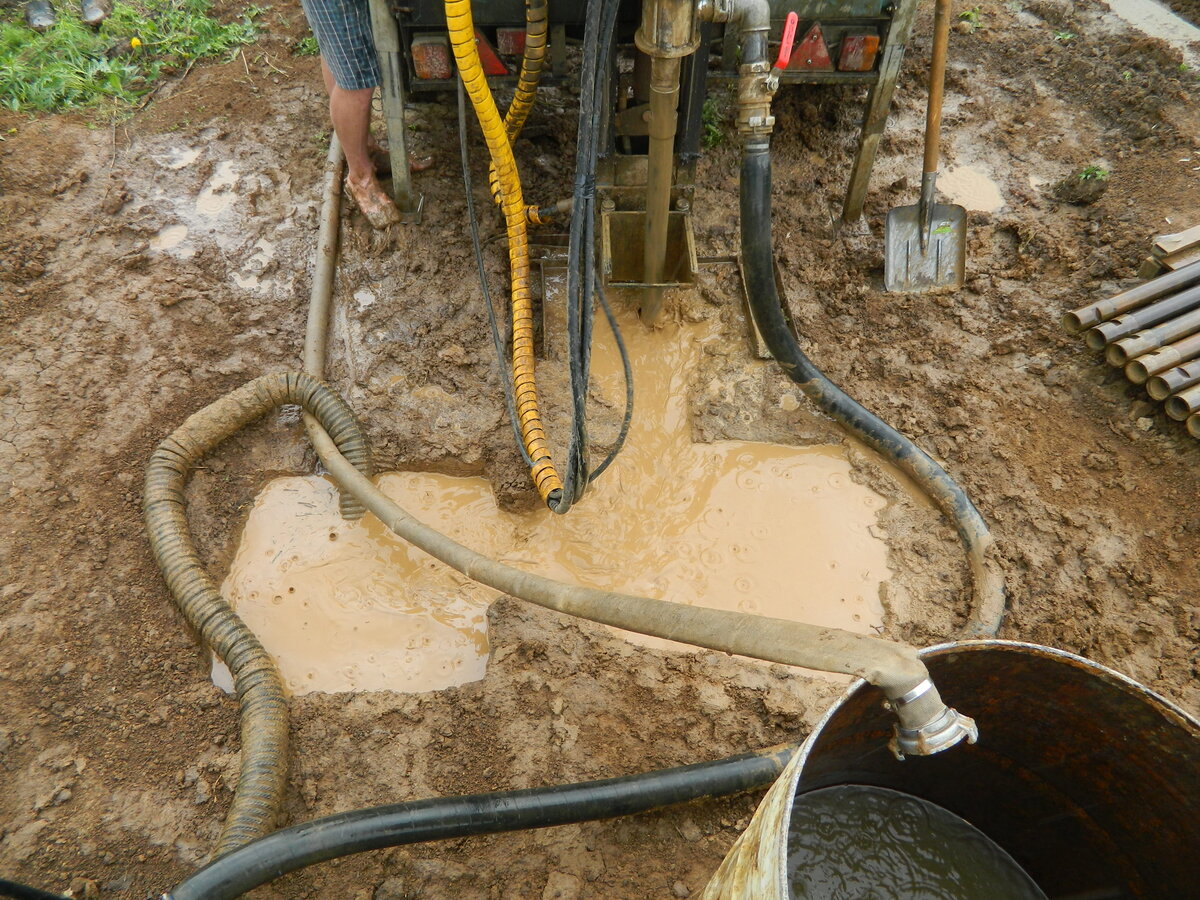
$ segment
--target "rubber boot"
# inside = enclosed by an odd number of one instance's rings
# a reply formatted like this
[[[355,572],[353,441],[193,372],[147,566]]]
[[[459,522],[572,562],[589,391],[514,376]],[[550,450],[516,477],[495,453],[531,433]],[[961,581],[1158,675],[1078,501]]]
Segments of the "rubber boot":
[[[43,33],[53,27],[56,22],[55,10],[50,0],[29,0],[25,7],[25,19],[29,27],[35,31]]]
[[[108,10],[102,5],[101,0],[81,0],[81,20],[84,24],[97,29],[108,16]]]

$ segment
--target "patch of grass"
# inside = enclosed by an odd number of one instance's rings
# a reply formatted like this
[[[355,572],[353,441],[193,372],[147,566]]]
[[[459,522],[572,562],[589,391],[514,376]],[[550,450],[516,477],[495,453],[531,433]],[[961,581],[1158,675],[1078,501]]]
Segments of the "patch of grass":
[[[725,136],[722,126],[722,118],[716,99],[712,96],[707,96],[702,107],[702,131],[701,142],[704,147],[710,149],[720,145],[724,140]]]
[[[1133,76],[1133,72],[1130,70],[1124,70],[1121,74],[1122,79],[1126,81],[1130,81]]]
[[[1091,165],[1082,169],[1077,176],[1080,181],[1086,181],[1097,180],[1102,181],[1108,179],[1110,173],[1102,167],[1097,165]]]
[[[297,41],[291,48],[291,53],[296,56],[312,56],[319,55],[319,48],[315,37],[310,35]]]
[[[247,6],[237,21],[224,24],[210,17],[211,0],[116,0],[111,16],[97,32],[80,23],[74,10],[63,4],[57,24],[44,34],[38,34],[24,25],[21,6],[7,11],[0,18],[0,105],[16,112],[53,111],[84,107],[99,107],[113,114],[133,103],[149,91],[156,79],[184,68],[196,60],[224,55],[256,38],[255,19],[264,11],[260,6]]]
[[[1075,33],[1068,31],[1056,31],[1054,34],[1054,40],[1060,43],[1069,43],[1078,37]]]
[[[977,6],[959,13],[958,18],[961,21],[967,23],[972,33],[982,26],[982,12],[981,7]]]

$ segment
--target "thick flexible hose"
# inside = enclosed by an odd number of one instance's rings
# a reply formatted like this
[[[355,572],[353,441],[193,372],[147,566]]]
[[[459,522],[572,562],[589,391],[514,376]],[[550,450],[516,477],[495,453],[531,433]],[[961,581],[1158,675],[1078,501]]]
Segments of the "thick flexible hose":
[[[366,444],[351,411],[332,390],[307,374],[278,374],[259,377],[192,415],[155,450],[147,467],[144,496],[144,514],[154,556],[183,615],[231,671],[239,700],[241,721],[241,771],[226,821],[214,852],[217,857],[266,834],[275,826],[285,787],[287,762],[288,713],[282,680],[272,658],[220,594],[198,556],[188,530],[184,489],[191,467],[227,437],[280,404],[299,404],[322,424],[320,438],[349,453],[348,466],[360,465]]]
[[[318,380],[324,380],[328,314],[339,250],[341,187],[345,158],[337,136],[332,134],[324,174],[323,195],[317,249],[312,280],[303,359],[305,372]],[[363,518],[366,511],[352,495],[339,490],[339,506],[342,517],[350,522]],[[355,460],[357,467],[369,475],[373,474],[372,461],[364,437],[364,443]],[[303,415],[305,428],[311,440],[315,430],[322,427],[318,419],[306,411]]]
[[[506,220],[512,285],[513,371],[517,409],[523,441],[533,464],[531,475],[541,498],[552,508],[562,494],[562,482],[552,460],[540,412],[535,373],[533,307],[529,284],[530,270],[525,211],[520,182],[508,137],[481,66],[475,40],[470,0],[446,0],[445,7],[447,25],[459,72],[475,110],[500,182],[502,197],[501,206]]]
[[[505,114],[504,121],[506,132],[510,145],[516,140],[534,104],[545,57],[548,27],[548,0],[526,0],[526,35],[521,68],[513,98]],[[489,185],[494,202],[499,205],[501,201],[501,189],[495,163],[489,164]],[[527,220],[533,224],[541,224],[537,205],[531,205],[526,208]]]
[[[855,436],[909,474],[954,522],[967,553],[974,584],[974,600],[964,637],[995,636],[1005,612],[1004,581],[989,568],[986,555],[994,542],[985,522],[959,485],[925,451],[856,402],[823,374],[806,356],[797,343],[786,320],[774,278],[771,226],[771,161],[768,138],[748,139],[743,151],[740,188],[741,249],[750,306],[755,322],[774,358],[811,401]]]
[[[556,826],[636,814],[691,801],[724,796],[766,786],[778,777],[796,749],[787,745],[711,762],[610,779],[535,789],[415,801],[338,814],[276,832],[207,865],[164,896],[164,900],[229,900],[287,873],[324,861],[376,849],[429,841]]]

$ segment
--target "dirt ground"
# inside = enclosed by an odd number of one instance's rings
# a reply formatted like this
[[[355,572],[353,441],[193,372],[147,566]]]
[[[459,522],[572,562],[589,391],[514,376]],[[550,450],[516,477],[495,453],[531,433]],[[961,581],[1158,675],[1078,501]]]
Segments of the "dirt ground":
[[[317,61],[287,52],[305,26],[291,6],[266,13],[270,34],[229,63],[197,67],[128,121],[110,128],[70,117],[0,117],[0,523],[0,875],[83,897],[143,898],[169,889],[207,856],[227,807],[238,751],[236,704],[210,683],[207,662],[174,608],[148,550],[140,511],[142,468],[155,444],[191,412],[259,373],[299,368],[326,124]],[[971,213],[967,286],[955,295],[882,292],[882,216],[917,196],[929,11],[919,20],[869,194],[866,232],[834,233],[828,212],[840,202],[861,107],[856,90],[786,89],[776,101],[775,232],[783,279],[807,350],[832,378],[946,464],[993,526],[1011,605],[1001,636],[1062,647],[1109,665],[1200,714],[1199,445],[1057,323],[1061,312],[1129,284],[1154,235],[1195,224],[1200,213],[1200,84],[1177,51],[1112,24],[1096,0],[989,3],[979,5],[979,27],[952,34],[944,139],[946,164],[986,170],[1005,198],[999,211]],[[600,629],[504,599],[490,611],[491,660],[485,680],[433,694],[307,695],[294,699],[288,821],[397,800],[557,783],[700,761],[803,737],[839,689],[788,671],[707,653],[668,653],[632,646]],[[485,475],[510,508],[534,503],[504,417],[465,225],[451,97],[413,106],[412,142],[439,162],[425,177],[426,224],[373,235],[357,212],[346,211],[331,377],[366,422],[381,466]],[[755,807],[755,795],[623,820],[368,853],[283,878],[256,897],[388,899],[407,897],[669,898],[698,893]],[[800,402],[778,369],[749,355],[740,308],[713,273],[670,316],[715,323],[724,339],[710,346],[690,397],[696,440],[838,441],[838,431]],[[885,592],[886,636],[922,645],[955,638],[964,621],[966,576],[953,532],[934,511],[912,503],[868,457],[855,452],[858,476],[894,501],[883,512],[895,575]],[[197,473],[191,489],[193,527],[216,576],[227,570],[248,505],[270,476],[314,471],[295,417],[276,416],[238,435]],[[568,92],[549,92],[517,148],[532,197],[548,197],[569,180],[574,126]],[[696,231],[702,255],[726,255],[736,249],[737,147],[733,134],[700,162]],[[1054,184],[1090,164],[1110,171],[1101,196],[1082,206],[1055,199]],[[487,244],[493,284],[504,279],[501,243]],[[500,234],[485,206],[484,238]],[[551,420],[567,414],[550,396]]]

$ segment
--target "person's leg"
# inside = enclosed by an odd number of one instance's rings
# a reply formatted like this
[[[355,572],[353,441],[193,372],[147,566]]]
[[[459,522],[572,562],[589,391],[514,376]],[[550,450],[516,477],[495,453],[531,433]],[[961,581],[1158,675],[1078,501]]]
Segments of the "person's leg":
[[[304,11],[319,45],[322,61],[322,75],[329,98],[330,116],[347,161],[347,189],[373,226],[382,228],[399,220],[399,214],[391,200],[378,183],[368,153],[368,140],[372,96],[381,79],[370,28],[369,11],[366,0],[303,0]]]

